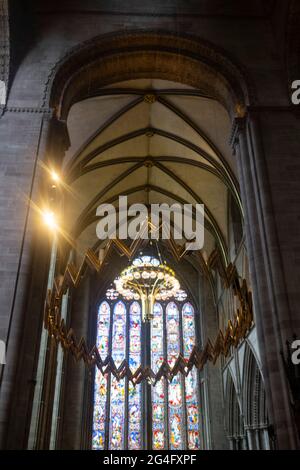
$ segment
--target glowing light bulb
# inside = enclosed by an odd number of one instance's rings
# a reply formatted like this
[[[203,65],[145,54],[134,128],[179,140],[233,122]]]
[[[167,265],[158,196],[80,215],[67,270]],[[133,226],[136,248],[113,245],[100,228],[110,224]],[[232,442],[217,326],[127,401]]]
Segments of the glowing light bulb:
[[[57,172],[53,170],[51,172],[51,177],[53,181],[58,183],[60,180],[60,178]]]
[[[50,211],[45,211],[43,214],[43,218],[44,222],[50,229],[54,230],[57,228],[57,224],[56,222],[54,213]]]

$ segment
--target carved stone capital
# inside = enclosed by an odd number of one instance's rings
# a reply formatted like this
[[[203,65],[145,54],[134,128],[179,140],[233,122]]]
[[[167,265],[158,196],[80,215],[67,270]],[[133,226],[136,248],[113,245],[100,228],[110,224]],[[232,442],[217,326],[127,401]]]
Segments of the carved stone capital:
[[[246,126],[246,118],[245,116],[243,117],[237,117],[233,120],[231,132],[229,140],[230,145],[232,148],[233,152],[235,152],[235,149],[238,142],[240,133],[244,131]]]

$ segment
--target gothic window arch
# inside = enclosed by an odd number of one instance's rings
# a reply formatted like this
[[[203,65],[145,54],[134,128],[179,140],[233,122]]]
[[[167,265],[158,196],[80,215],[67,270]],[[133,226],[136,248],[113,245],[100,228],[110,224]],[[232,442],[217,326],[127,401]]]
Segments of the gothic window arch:
[[[149,396],[149,384],[144,382],[134,386],[126,377],[119,381],[110,373],[104,376],[97,368],[95,373],[92,441],[92,448],[96,450],[108,449],[113,450],[125,449],[138,450],[150,446],[154,449],[200,449],[200,407],[198,373],[195,368],[185,377],[179,372],[170,383],[164,378],[151,387]],[[195,310],[191,302],[181,302],[171,301],[154,303],[153,320],[149,323],[142,322],[142,310],[139,301],[125,301],[117,299],[113,301],[103,300],[100,304],[97,317],[97,347],[102,359],[111,356],[118,368],[125,359],[133,373],[141,365],[145,366],[148,357],[151,368],[156,374],[164,359],[167,359],[169,366],[173,367],[179,354],[188,359],[196,342]]]
[[[243,398],[245,423],[247,430],[249,445],[250,449],[269,449],[272,444],[270,440],[268,417],[266,402],[266,397],[262,375],[258,364],[254,354],[250,346],[246,343],[245,349],[244,370],[243,393]]]
[[[230,444],[232,450],[240,450],[246,448],[246,444],[244,422],[241,411],[240,404],[238,399],[234,382],[232,376],[228,371],[226,390],[226,426],[229,440]]]

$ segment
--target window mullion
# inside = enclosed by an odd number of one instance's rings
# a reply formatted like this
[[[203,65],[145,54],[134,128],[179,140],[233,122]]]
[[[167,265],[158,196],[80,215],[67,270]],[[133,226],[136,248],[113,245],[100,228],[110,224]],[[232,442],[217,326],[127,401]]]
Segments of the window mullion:
[[[111,405],[110,407],[111,389],[111,372],[109,372],[107,378],[107,391],[106,412],[105,434],[105,449],[108,450],[109,446],[109,429],[110,415],[110,411]],[[110,319],[109,336],[108,351],[108,355],[111,359],[112,355],[112,337],[113,321],[114,309],[113,311],[114,304],[110,302]]]
[[[168,405],[169,401],[168,390],[168,380],[164,378],[164,387],[165,401],[164,405],[165,413],[164,412],[165,420],[165,442],[167,449],[168,451],[170,447],[169,440],[169,409]],[[164,360],[168,362],[167,347],[167,336],[166,315],[166,304],[164,304],[163,306],[162,304],[163,312],[163,334],[164,356]]]
[[[129,412],[128,414],[129,408],[128,399],[129,391],[128,389],[129,385],[129,381],[127,375],[125,378],[125,391],[124,404],[125,408],[124,413],[124,448],[126,451],[129,447],[128,437],[129,431]],[[130,350],[129,352],[130,338],[130,308],[129,304],[126,304],[126,345],[125,358],[127,362],[128,365],[129,363],[129,358]]]
[[[142,412],[143,418],[145,415],[145,419],[143,419],[142,434],[142,445],[145,450],[147,446],[147,429],[145,425],[145,423],[147,420],[146,395],[147,397],[146,390],[146,384],[144,380],[143,380],[141,384],[142,394],[142,408],[143,414]],[[142,341],[141,356],[141,364],[144,370],[145,366],[145,347],[146,339],[145,328],[145,324],[143,321],[141,328],[141,337]]]
[[[181,375],[182,395],[182,402],[183,424],[184,422],[183,430],[182,435],[183,433],[183,445],[184,449],[188,449],[188,435],[187,416],[186,395],[185,377],[182,373]],[[179,312],[179,321],[180,343],[180,353],[184,358],[183,330],[182,313],[182,306],[177,305]]]

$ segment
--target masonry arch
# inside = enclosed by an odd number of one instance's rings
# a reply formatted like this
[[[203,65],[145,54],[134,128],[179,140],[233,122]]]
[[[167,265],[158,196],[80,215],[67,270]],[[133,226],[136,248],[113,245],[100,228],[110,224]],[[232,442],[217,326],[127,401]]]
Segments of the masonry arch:
[[[61,59],[51,73],[45,89],[43,105],[54,109],[54,134],[62,144],[58,165],[62,164],[66,179],[74,193],[87,196],[83,204],[66,203],[69,212],[65,219],[70,226],[70,220],[75,220],[73,240],[77,253],[71,252],[63,260],[73,259],[80,265],[87,247],[95,246],[95,236],[93,212],[99,202],[114,202],[121,192],[131,194],[133,203],[141,198],[146,205],[157,200],[163,194],[168,201],[204,201],[208,208],[206,215],[206,225],[209,243],[202,255],[205,264],[215,248],[220,251],[225,269],[231,260],[228,239],[228,220],[223,220],[220,213],[225,214],[223,190],[229,191],[243,218],[243,211],[254,223],[258,217],[254,199],[247,197],[246,188],[255,193],[250,169],[249,148],[256,127],[247,121],[247,112],[250,105],[255,105],[255,94],[247,73],[221,50],[206,42],[187,36],[158,32],[133,31],[131,32],[97,37],[71,50],[67,56]],[[62,131],[66,136],[72,111],[108,96],[130,97],[130,101],[120,107],[82,140],[77,148],[70,147],[66,157],[64,143],[72,143],[72,139],[59,139]],[[226,157],[205,129],[188,115],[186,107],[173,102],[177,99],[201,100],[209,106],[220,106],[215,111],[228,124],[222,137],[230,140],[237,157],[232,159],[232,148],[228,147]],[[204,184],[194,187],[197,178],[190,173],[182,176],[178,166],[186,164],[190,155],[200,165],[192,164],[199,172],[198,181],[209,181],[210,175],[214,179],[210,186],[216,186],[216,180],[220,180],[220,186],[209,202],[202,195],[208,193]],[[231,388],[231,430],[239,440],[243,439],[243,426],[238,417],[237,398]],[[162,108],[172,115],[178,134],[150,122],[140,125],[146,115],[148,121],[163,116]],[[248,227],[248,245],[251,257],[262,242],[259,238],[260,234],[252,233],[254,224]],[[254,282],[253,289],[256,299],[258,324],[262,325],[258,287]],[[93,183],[101,177],[101,191],[92,192]],[[143,182],[136,187],[132,173]],[[162,156],[168,162],[169,168],[159,162]],[[172,183],[176,188],[176,193],[166,190]],[[259,268],[252,260],[252,274]],[[156,184],[149,182],[150,171],[154,177]],[[105,166],[103,156],[106,152],[108,156]],[[262,267],[260,277],[264,276],[266,269]],[[215,334],[219,325],[215,324],[212,330]],[[108,139],[110,130],[115,139]],[[178,131],[178,121],[184,131]],[[166,141],[171,142],[168,153]],[[233,159],[238,165],[233,170]],[[124,117],[122,127],[117,127]]]

